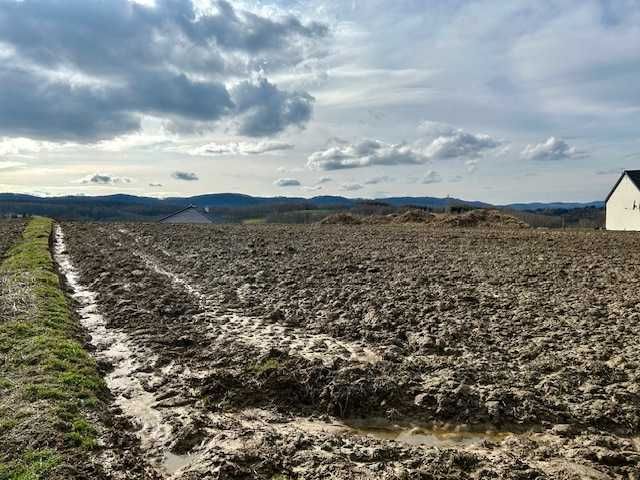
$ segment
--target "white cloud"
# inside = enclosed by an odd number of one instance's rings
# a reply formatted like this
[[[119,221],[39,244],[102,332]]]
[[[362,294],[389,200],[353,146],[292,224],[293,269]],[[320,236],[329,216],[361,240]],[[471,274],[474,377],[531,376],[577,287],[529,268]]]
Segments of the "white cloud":
[[[328,183],[333,181],[334,180],[330,177],[324,176],[318,179],[317,184],[323,184]]]
[[[296,179],[290,178],[280,178],[274,182],[274,185],[280,187],[294,187],[301,186],[301,182]]]
[[[425,137],[411,143],[391,144],[376,140],[365,140],[355,143],[341,143],[310,155],[307,165],[312,169],[321,170],[333,170],[359,168],[374,166],[414,165],[423,164],[433,160],[441,160],[457,158],[476,158],[503,145],[504,142],[484,134],[472,134],[445,124],[430,122],[424,122],[418,127]]]
[[[485,134],[474,134],[453,127],[449,125],[434,122],[426,121],[419,126],[419,130],[428,138],[420,142],[424,145],[424,153],[429,159],[436,160],[466,157],[476,157],[480,156],[486,152],[502,146],[504,142]]]
[[[476,171],[478,164],[478,160],[476,159],[470,159],[465,161],[465,165],[467,172],[472,173]]]
[[[332,147],[326,150],[313,153],[309,158],[307,164],[310,168],[318,170],[333,170],[359,168],[373,166],[412,165],[424,163],[429,159],[419,151],[406,144],[390,144],[374,140],[364,140],[358,143]]]
[[[0,138],[0,156],[26,157],[30,157],[41,152],[56,150],[74,145],[71,144],[60,144],[52,142],[39,141],[28,138],[20,137],[11,138],[9,137]]]
[[[0,161],[0,170],[7,170],[11,169],[18,168],[25,166],[26,164],[22,162],[10,161]]]
[[[294,145],[288,143],[277,141],[262,141],[258,142],[232,142],[224,143],[214,142],[194,148],[188,152],[192,155],[212,156],[229,155],[256,155],[294,149]]]
[[[442,179],[440,175],[436,172],[432,170],[428,170],[424,176],[421,181],[422,184],[431,184],[438,183],[442,182]]]
[[[553,137],[549,137],[545,142],[532,145],[531,144],[527,145],[521,153],[522,158],[526,160],[541,161],[556,161],[577,158],[583,158],[589,155],[585,152],[579,150],[575,147],[571,147],[563,140]]]

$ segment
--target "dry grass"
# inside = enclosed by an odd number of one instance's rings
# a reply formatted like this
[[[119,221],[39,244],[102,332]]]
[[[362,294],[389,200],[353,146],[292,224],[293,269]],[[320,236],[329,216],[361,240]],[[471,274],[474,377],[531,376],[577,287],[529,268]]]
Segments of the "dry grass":
[[[34,293],[34,287],[37,281],[31,272],[20,272],[11,274],[3,273],[0,274],[0,322],[6,322],[22,316],[33,316],[36,311],[36,299]]]

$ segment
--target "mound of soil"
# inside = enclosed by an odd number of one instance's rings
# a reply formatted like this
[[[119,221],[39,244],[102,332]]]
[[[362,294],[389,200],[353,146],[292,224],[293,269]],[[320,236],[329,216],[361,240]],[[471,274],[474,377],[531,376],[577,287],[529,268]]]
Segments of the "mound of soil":
[[[396,215],[392,214],[387,215],[373,215],[367,216],[362,218],[362,223],[367,225],[371,225],[390,224],[394,222]]]
[[[478,209],[458,215],[452,215],[440,217],[434,222],[434,226],[440,227],[485,228],[529,228],[529,225],[523,221],[515,217],[496,210]]]
[[[319,222],[321,224],[346,225],[357,225],[362,223],[361,219],[353,215],[346,213],[338,213],[326,217]]]
[[[378,215],[372,215],[362,218],[361,222],[368,225],[391,224],[422,224],[429,223],[437,217],[429,212],[417,209],[411,209],[400,214]]]
[[[392,221],[396,224],[419,223],[427,223],[431,221],[435,218],[435,215],[424,211],[416,209],[412,209],[394,217]]]

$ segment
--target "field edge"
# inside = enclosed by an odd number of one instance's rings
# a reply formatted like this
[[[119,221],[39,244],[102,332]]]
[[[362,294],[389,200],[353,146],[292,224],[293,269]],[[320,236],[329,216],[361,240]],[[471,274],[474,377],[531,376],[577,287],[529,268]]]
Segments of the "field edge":
[[[83,346],[81,339],[81,327],[74,319],[70,305],[63,291],[49,247],[52,239],[53,220],[37,216],[27,224],[21,238],[6,254],[0,268],[0,273],[19,298],[27,300],[14,308],[15,314],[10,320],[0,324],[0,363],[3,367],[0,378],[0,480],[35,480],[47,478],[100,478],[99,469],[92,460],[92,452],[98,448],[99,419],[105,410],[108,391],[93,359]]]

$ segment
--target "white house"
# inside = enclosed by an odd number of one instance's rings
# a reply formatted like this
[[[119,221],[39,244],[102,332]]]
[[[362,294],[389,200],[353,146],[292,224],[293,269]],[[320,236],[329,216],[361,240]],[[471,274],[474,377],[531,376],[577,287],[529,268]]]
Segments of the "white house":
[[[204,213],[199,210],[193,205],[189,205],[189,206],[179,211],[165,217],[159,220],[160,223],[181,224],[194,224],[213,223],[213,221]]]
[[[606,199],[606,230],[619,230],[640,231],[640,170],[626,170],[622,174],[610,192]]]

